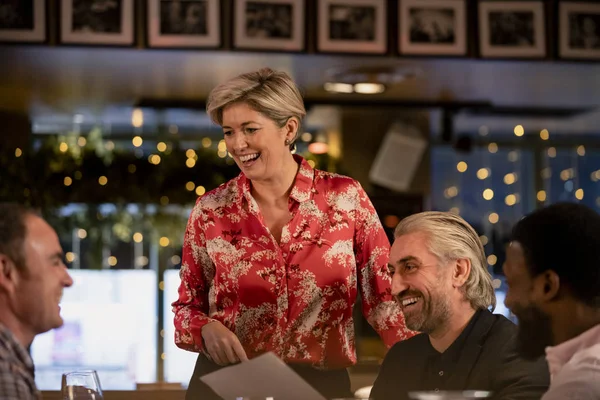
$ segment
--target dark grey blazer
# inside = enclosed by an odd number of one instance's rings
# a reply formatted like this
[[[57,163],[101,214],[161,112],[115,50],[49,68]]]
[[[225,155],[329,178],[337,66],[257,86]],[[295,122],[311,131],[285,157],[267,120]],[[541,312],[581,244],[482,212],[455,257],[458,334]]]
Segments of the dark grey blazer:
[[[515,350],[517,327],[505,317],[485,310],[480,312],[467,338],[452,375],[440,390],[480,390],[493,391],[495,400],[520,400],[539,399],[547,391],[549,384],[549,373],[547,363],[543,357],[532,363],[519,358]],[[377,400],[393,399],[395,400],[408,399],[408,392],[425,389],[420,385],[426,366],[426,359],[423,355],[430,346],[428,335],[420,334],[412,338],[395,344],[386,356],[371,392],[371,398]]]

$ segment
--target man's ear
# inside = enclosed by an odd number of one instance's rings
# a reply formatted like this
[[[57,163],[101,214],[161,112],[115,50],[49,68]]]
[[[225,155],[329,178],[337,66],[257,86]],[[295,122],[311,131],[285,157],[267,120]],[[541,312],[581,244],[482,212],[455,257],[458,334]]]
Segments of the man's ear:
[[[16,289],[18,282],[19,278],[16,266],[10,257],[4,254],[0,253],[0,291],[9,293],[13,293]]]
[[[538,275],[535,284],[540,285],[542,289],[538,290],[539,296],[542,300],[549,301],[556,299],[559,295],[560,289],[560,278],[556,272],[552,270],[547,270],[542,273]]]
[[[453,286],[458,288],[463,286],[466,282],[471,272],[471,261],[466,258],[460,258],[462,259],[457,259],[454,263],[453,275],[452,276]]]

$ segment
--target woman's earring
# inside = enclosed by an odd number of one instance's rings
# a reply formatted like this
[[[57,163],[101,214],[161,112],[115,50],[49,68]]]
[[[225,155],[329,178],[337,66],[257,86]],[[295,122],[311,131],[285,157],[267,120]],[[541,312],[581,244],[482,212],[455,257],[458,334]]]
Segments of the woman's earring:
[[[287,139],[286,139],[284,143],[287,147],[288,146],[291,144],[291,140]]]

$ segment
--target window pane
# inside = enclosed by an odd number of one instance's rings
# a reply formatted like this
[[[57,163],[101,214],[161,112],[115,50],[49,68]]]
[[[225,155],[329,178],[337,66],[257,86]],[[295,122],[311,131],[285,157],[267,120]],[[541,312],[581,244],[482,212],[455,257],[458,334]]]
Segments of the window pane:
[[[75,284],[65,290],[61,305],[61,314],[65,322],[63,327],[37,336],[32,345],[31,352],[36,368],[36,383],[41,390],[60,390],[62,372],[86,369],[96,369],[103,388],[109,390],[134,390],[136,382],[156,382],[157,292],[156,271],[148,270],[93,271],[89,270],[69,270]]]

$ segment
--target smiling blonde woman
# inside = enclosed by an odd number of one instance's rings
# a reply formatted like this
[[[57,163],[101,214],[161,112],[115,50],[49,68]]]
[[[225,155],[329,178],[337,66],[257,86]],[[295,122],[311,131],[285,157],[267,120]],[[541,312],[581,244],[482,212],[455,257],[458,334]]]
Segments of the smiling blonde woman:
[[[272,351],[326,397],[350,397],[350,382],[346,368],[356,363],[354,328],[352,309],[359,292],[365,317],[388,346],[413,335],[405,327],[400,311],[389,294],[390,280],[386,268],[389,244],[373,206],[359,183],[350,178],[313,169],[304,159],[290,152],[306,112],[299,90],[287,74],[266,68],[239,76],[215,88],[210,95],[207,110],[213,121],[222,127],[227,149],[241,170],[240,175],[199,199],[190,216],[184,240],[179,298],[174,303],[175,342],[181,348],[200,353],[186,398],[219,398],[197,378],[223,366],[252,358]]]

